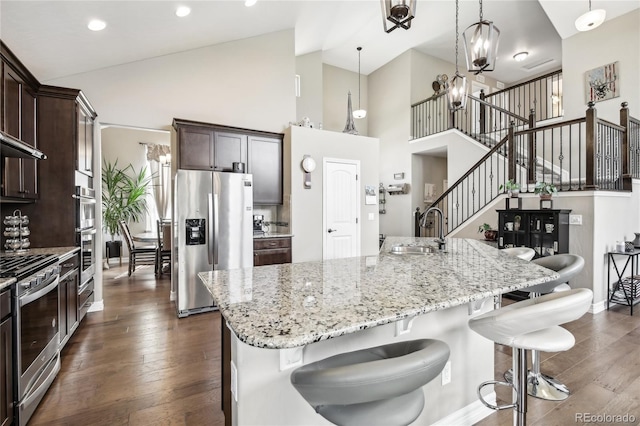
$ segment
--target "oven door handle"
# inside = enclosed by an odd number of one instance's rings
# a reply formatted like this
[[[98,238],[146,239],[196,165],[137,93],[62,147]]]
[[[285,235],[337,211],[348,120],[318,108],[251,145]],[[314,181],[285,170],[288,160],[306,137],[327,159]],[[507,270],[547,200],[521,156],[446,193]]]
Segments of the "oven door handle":
[[[77,195],[72,195],[72,198],[79,200],[81,204],[96,204],[96,199],[94,198],[85,197]]]
[[[30,303],[35,300],[36,300],[50,292],[58,287],[59,281],[59,275],[56,275],[56,278],[49,284],[45,287],[33,293],[20,297],[19,300],[20,308]]]
[[[87,235],[96,234],[97,232],[97,230],[93,227],[90,227],[86,228],[76,228],[76,232],[81,234],[82,235]]]

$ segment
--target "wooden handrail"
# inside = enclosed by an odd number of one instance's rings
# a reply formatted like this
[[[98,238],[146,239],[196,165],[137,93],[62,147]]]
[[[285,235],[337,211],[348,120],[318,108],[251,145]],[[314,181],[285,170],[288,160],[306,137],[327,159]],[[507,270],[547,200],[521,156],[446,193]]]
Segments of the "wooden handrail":
[[[585,117],[550,124],[542,126],[525,129],[515,132],[515,136],[521,136],[527,134],[551,129],[579,123],[587,121]]]
[[[525,82],[517,84],[501,90],[485,95],[485,98],[492,97],[504,93],[511,91],[517,88],[529,85],[534,83],[534,82],[546,79],[557,74],[561,74],[563,69],[558,69],[560,70],[553,71],[546,74]]]
[[[517,119],[525,123],[528,123],[528,118],[525,118],[518,115],[503,108],[494,105],[481,99],[469,94],[468,93],[467,97],[476,101],[486,106],[501,112],[509,116]]]
[[[417,102],[411,105],[411,109],[412,108],[421,104],[424,103],[437,99],[442,96],[446,95],[447,92],[445,91],[440,93],[432,95],[432,96],[423,100]]]

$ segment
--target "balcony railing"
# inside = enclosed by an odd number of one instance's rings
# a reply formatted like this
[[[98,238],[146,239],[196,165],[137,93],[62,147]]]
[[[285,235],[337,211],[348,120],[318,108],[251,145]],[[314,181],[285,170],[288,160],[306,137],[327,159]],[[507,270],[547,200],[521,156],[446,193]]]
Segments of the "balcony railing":
[[[622,126],[598,118],[594,103],[590,102],[584,118],[517,130],[516,123],[512,122],[505,137],[495,145],[473,166],[428,207],[439,207],[446,217],[444,234],[448,234],[476,214],[504,192],[499,189],[509,178],[519,184],[523,193],[534,193],[535,182],[542,181],[554,184],[560,192],[590,189],[619,190],[629,189],[629,185],[625,185],[625,176],[637,177],[640,170],[640,121],[629,116],[625,103],[623,103],[620,116]],[[415,236],[426,235],[418,226],[418,220],[421,214],[418,208],[415,213]],[[433,226],[433,236],[440,231]]]
[[[481,91],[481,98],[496,107],[503,108],[519,116],[526,116],[531,110],[535,111],[535,121],[538,122],[554,118],[560,118],[563,114],[562,81],[562,70],[558,70],[520,84],[515,85],[506,89],[488,94]]]

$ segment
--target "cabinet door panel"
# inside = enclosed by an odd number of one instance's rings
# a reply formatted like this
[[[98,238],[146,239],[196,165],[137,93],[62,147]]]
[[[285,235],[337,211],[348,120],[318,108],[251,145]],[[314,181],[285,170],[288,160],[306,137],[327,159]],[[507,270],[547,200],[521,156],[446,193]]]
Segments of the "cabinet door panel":
[[[248,173],[253,174],[254,192],[254,204],[259,205],[273,205],[282,204],[282,176],[283,172],[282,163],[282,140],[275,138],[267,138],[251,136],[248,142]]]
[[[180,168],[186,169],[209,170],[213,168],[213,145],[214,134],[213,130],[204,129],[182,128],[179,131]]]
[[[0,425],[8,425],[12,423],[13,419],[13,381],[12,376],[13,372],[12,359],[12,320],[9,318],[3,322],[0,322]]]
[[[80,107],[77,107],[77,170],[84,173],[86,169],[86,123],[87,117]]]
[[[10,71],[8,67],[5,66],[3,79],[4,93],[4,115],[3,119],[4,123],[4,131],[10,135],[20,139],[20,117],[21,107],[20,103],[21,87],[21,80]]]
[[[232,167],[234,162],[241,162],[246,164],[247,160],[247,136],[235,133],[217,132],[215,134],[214,147],[214,170],[228,172],[234,171]]]

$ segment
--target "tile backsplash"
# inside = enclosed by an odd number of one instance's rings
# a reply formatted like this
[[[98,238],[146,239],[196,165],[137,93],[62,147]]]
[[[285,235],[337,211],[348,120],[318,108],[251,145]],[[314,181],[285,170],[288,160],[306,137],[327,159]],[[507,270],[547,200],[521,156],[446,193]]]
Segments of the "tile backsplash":
[[[290,220],[291,214],[290,203],[291,195],[283,195],[283,205],[278,205],[268,206],[264,205],[254,206],[253,215],[263,215],[265,223],[265,231],[273,233],[287,233],[291,232],[291,225]]]

